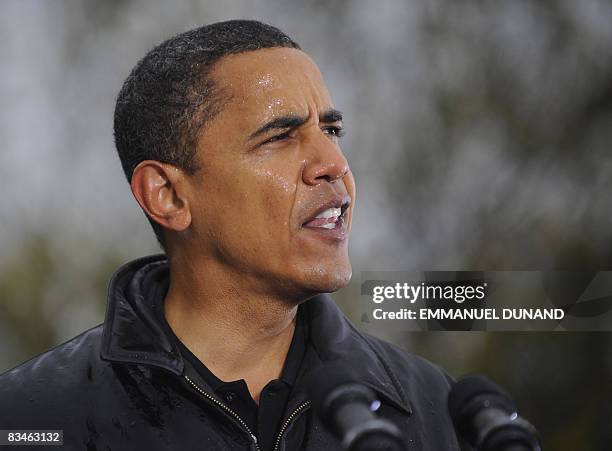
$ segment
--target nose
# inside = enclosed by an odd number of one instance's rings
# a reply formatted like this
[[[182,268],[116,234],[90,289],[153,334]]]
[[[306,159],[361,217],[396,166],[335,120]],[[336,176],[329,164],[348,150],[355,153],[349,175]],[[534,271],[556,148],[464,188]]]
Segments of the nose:
[[[324,181],[332,183],[348,174],[350,170],[348,163],[338,145],[322,132],[319,136],[310,143],[311,147],[309,154],[309,158],[306,162],[302,175],[303,181],[308,185],[316,185]]]

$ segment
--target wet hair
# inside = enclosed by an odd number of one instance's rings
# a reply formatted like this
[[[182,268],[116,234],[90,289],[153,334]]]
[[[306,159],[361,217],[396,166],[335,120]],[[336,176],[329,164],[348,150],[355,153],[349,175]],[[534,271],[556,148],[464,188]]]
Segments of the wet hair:
[[[257,21],[249,20],[230,20],[205,26],[174,36],[152,49],[143,59],[138,62],[124,83],[117,97],[114,118],[114,132],[116,148],[126,177],[130,182],[135,168],[143,160],[155,160],[174,165],[191,175],[199,169],[195,156],[197,132],[219,113],[227,99],[210,76],[212,66],[224,56],[262,49],[283,47],[300,49],[299,45],[277,28]],[[163,227],[147,216],[162,248],[165,246]]]

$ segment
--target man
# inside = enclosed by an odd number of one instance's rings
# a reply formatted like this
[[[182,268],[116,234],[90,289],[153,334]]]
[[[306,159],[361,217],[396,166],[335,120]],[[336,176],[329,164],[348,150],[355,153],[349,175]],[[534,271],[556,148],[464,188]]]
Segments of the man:
[[[0,429],[62,429],[67,449],[219,450],[230,449],[338,450],[339,444],[313,414],[303,381],[312,371],[326,364],[343,365],[358,381],[374,390],[382,402],[380,415],[396,423],[404,435],[406,450],[458,450],[456,438],[445,407],[450,381],[440,369],[393,346],[358,332],[326,294],[347,285],[352,274],[347,248],[355,197],[355,183],[338,141],[342,133],[342,114],[335,108],[316,64],[288,37],[276,28],[254,21],[228,21],[189,31],[156,46],[132,71],[118,97],[115,115],[116,147],[134,196],[151,222],[166,255],[142,258],[120,268],[110,282],[107,314],[104,324],[4,374],[0,379]]]

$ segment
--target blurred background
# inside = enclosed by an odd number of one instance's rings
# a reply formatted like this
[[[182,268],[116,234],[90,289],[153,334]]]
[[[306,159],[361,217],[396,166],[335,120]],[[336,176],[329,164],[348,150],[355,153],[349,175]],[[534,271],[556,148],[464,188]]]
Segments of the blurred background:
[[[357,308],[361,271],[612,269],[612,2],[601,0],[530,1],[494,2],[457,0],[309,1],[288,3],[280,0],[206,1],[3,1],[0,7],[0,189],[0,373],[104,320],[106,285],[115,268],[130,259],[159,251],[148,223],[132,198],[113,147],[112,122],[115,96],[132,67],[149,49],[171,35],[211,22],[232,18],[256,18],[285,30],[318,62],[337,106],[345,112],[347,134],[342,143],[357,181],[358,200],[351,241],[354,276],[352,284],[334,296],[346,313],[360,326]],[[382,337],[437,362],[455,376],[475,372],[487,373],[513,394],[521,411],[540,429],[547,450],[611,450],[612,441],[612,334],[590,332],[405,332]]]

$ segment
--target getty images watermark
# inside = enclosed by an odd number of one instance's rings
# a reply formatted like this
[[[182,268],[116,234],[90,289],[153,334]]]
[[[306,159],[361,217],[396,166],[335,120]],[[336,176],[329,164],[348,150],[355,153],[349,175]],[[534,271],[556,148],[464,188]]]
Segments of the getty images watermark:
[[[552,319],[559,320],[564,318],[564,310],[559,308],[497,308],[485,307],[484,303],[474,305],[470,308],[459,309],[446,306],[443,302],[454,302],[462,305],[465,301],[480,300],[485,300],[487,283],[471,285],[454,284],[426,284],[422,282],[418,285],[411,284],[406,282],[396,282],[389,285],[375,285],[372,290],[372,301],[377,304],[387,301],[404,301],[413,304],[420,300],[429,300],[440,301],[436,308],[426,307],[417,309],[401,308],[397,310],[387,311],[382,308],[375,308],[372,312],[374,319],[414,319],[418,318],[423,320],[470,319],[480,320],[485,319]]]
[[[366,328],[378,328],[402,330],[560,330],[612,330],[612,271],[581,272],[551,271],[503,271],[499,272],[449,271],[429,271],[420,273],[378,272],[362,272],[361,300],[362,314],[361,319]]]

